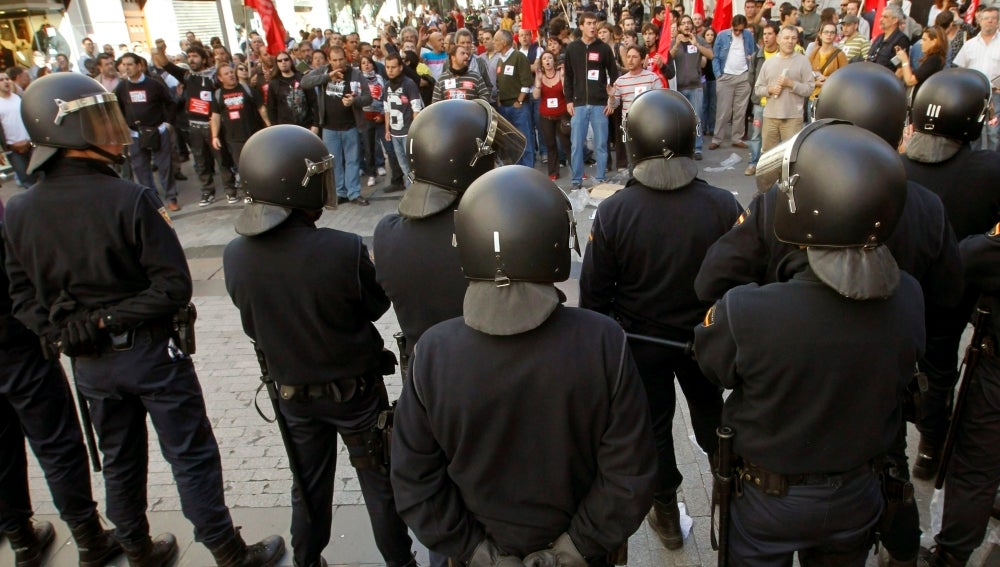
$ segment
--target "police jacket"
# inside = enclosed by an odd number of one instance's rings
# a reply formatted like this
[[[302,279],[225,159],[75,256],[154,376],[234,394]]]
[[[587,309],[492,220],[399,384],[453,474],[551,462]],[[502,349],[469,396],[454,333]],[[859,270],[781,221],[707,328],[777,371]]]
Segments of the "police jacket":
[[[925,345],[923,300],[918,282],[903,271],[895,295],[885,300],[854,300],[843,297],[818,279],[809,268],[804,251],[796,250],[785,263],[794,274],[787,281],[765,285],[750,284],[732,289],[715,305],[694,333],[699,366],[709,380],[733,391],[724,404],[722,423],[735,428],[734,449],[740,456],[775,473],[786,474],[832,474],[850,471],[888,452],[899,430],[901,417],[899,401]]]
[[[395,415],[391,479],[400,516],[428,548],[465,562],[487,533],[505,552],[519,556],[545,548],[565,531],[585,557],[604,555],[626,540],[639,525],[651,506],[656,467],[647,398],[621,329],[614,321],[590,311],[560,306],[539,327],[517,335],[493,336],[472,329],[459,317],[429,328],[415,348],[411,378],[405,385]]]
[[[986,233],[1000,220],[1000,187],[996,184],[1000,176],[1000,153],[988,150],[972,150],[964,143],[960,150],[950,159],[937,163],[923,163],[901,156],[908,178],[922,185],[939,196],[954,230],[956,238],[960,241],[971,235]]]
[[[917,183],[909,182],[903,214],[886,244],[900,268],[916,278],[920,283],[928,306],[952,306],[960,300],[963,288],[957,243],[940,198]],[[787,254],[799,247],[780,242],[774,235],[774,212],[778,191],[775,186],[765,193],[757,195],[734,227],[710,248],[695,281],[695,289],[702,300],[718,300],[728,289],[747,283],[765,284],[777,281],[779,264]]]
[[[979,301],[991,309],[991,316],[987,318],[987,331],[995,341],[1000,337],[1000,326],[997,322],[1000,315],[1000,231],[1000,227],[995,226],[990,233],[973,235],[966,239],[960,244],[966,279],[970,284],[983,291],[983,296]]]
[[[0,350],[8,345],[21,344],[34,341],[37,346],[37,337],[29,331],[12,315],[12,302],[9,292],[9,281],[4,270],[0,268]],[[4,263],[6,254],[4,248],[0,245],[0,263]],[[4,207],[0,203],[0,218]]]
[[[592,226],[580,277],[580,306],[614,317],[627,331],[689,341],[693,328],[703,317],[711,302],[700,301],[694,290],[694,281],[708,248],[732,227],[740,213],[740,206],[732,194],[698,179],[678,190],[653,190],[632,179],[625,188],[601,203]]]
[[[244,330],[266,355],[271,376],[277,383],[288,385],[321,384],[341,379],[369,375],[378,370],[377,358],[384,343],[373,323],[389,308],[389,301],[375,280],[374,267],[360,236],[328,228],[318,228],[302,214],[294,212],[289,218],[274,229],[253,237],[238,236],[226,246],[223,259],[227,290],[240,312]]]
[[[440,322],[462,315],[464,295],[468,285],[461,268],[457,250],[452,244],[454,229],[454,207],[424,219],[412,220],[396,214],[384,216],[375,228],[373,246],[376,259],[376,275],[378,282],[391,300],[401,328],[407,340],[407,354],[412,353],[413,347],[427,329]]]
[[[4,226],[5,260],[15,316],[31,330],[42,337],[59,330],[49,322],[49,313],[56,298],[66,291],[87,312],[100,314],[115,333],[154,320],[169,323],[170,317],[189,302],[192,294],[192,282],[184,254],[168,215],[154,191],[119,178],[110,167],[99,161],[58,156],[46,164],[45,177],[28,191],[17,194],[7,204]]]

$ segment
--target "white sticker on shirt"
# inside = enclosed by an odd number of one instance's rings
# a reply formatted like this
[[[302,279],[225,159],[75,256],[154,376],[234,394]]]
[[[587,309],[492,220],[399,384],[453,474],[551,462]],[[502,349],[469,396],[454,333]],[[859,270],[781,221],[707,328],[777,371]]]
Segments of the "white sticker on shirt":
[[[131,102],[136,103],[146,103],[147,99],[146,91],[142,90],[138,91],[129,91],[130,97]]]
[[[212,98],[212,92],[210,91],[200,91],[199,93],[199,97],[201,100],[211,102]]]
[[[588,80],[595,81],[599,80],[599,75],[600,71],[598,70],[588,70],[587,75]]]
[[[600,58],[600,54],[596,52],[589,52],[588,55],[588,61],[590,61],[594,62],[599,61]]]
[[[240,115],[239,111],[231,111],[230,110],[229,115],[230,120],[235,120],[233,121],[239,120],[240,116]]]
[[[504,67],[503,74],[509,76],[513,76],[514,74],[514,66],[512,65],[505,65]]]
[[[559,102],[558,98],[547,98],[546,101],[546,107],[549,108],[558,108],[559,104]]]
[[[698,52],[698,50],[696,46],[692,44],[688,44],[687,47],[687,53],[692,54],[694,54]]]
[[[444,87],[447,89],[454,89],[457,87],[457,83],[456,79],[452,78],[453,79],[446,79],[445,82]]]

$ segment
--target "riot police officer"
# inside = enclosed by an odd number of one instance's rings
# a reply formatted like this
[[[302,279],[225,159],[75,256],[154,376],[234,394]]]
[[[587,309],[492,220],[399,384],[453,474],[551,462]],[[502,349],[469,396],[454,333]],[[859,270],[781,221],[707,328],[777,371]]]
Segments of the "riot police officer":
[[[32,509],[29,495],[25,438],[29,441],[42,468],[61,518],[69,525],[78,549],[80,567],[100,567],[121,553],[121,548],[102,527],[92,495],[86,451],[67,382],[57,356],[46,358],[38,338],[13,317],[6,273],[0,268],[0,405],[0,477],[0,529],[11,542],[17,567],[39,567],[46,550],[54,540],[55,533],[51,522],[31,522]],[[0,203],[0,219],[3,215],[3,207]]]
[[[122,149],[131,139],[115,97],[93,79],[74,73],[60,73],[33,82],[21,108],[30,136],[38,145],[28,169],[45,171],[46,176],[31,190],[9,200],[4,223],[7,270],[15,315],[26,327],[73,358],[77,387],[87,400],[102,451],[107,492],[107,516],[116,526],[115,534],[133,567],[156,567],[170,563],[177,552],[176,539],[169,533],[151,540],[146,512],[146,416],[152,419],[165,458],[171,464],[185,515],[195,526],[195,539],[208,547],[221,567],[271,566],[282,556],[284,541],[276,535],[248,547],[234,527],[224,500],[220,457],[192,361],[183,349],[172,323],[173,316],[189,303],[193,287],[182,249],[165,210],[154,191],[118,178],[108,165],[123,162]],[[57,223],[38,223],[42,216],[60,219]]]
[[[980,323],[984,328],[976,330],[984,336],[982,342],[973,345],[981,350],[976,368],[962,379],[972,381],[962,386],[967,389],[961,411],[952,416],[957,423],[954,446],[944,480],[944,500],[941,528],[935,539],[937,544],[927,559],[929,567],[963,567],[975,549],[981,545],[990,519],[993,498],[1000,483],[1000,453],[996,449],[1000,442],[1000,360],[997,356],[998,332],[996,319],[1000,309],[1000,225],[996,225],[988,234],[971,236],[960,243],[966,280],[970,287],[983,290],[978,305],[988,313]]]
[[[570,242],[576,237],[568,200],[543,173],[523,166],[504,166],[483,175],[469,187],[456,210],[455,233],[462,269],[469,280],[462,316],[428,328],[415,347],[410,380],[406,381],[396,412],[392,446],[392,481],[400,513],[420,540],[431,549],[469,565],[521,565],[581,564],[606,565],[606,556],[626,540],[640,524],[651,503],[655,471],[654,451],[646,399],[623,332],[614,321],[597,313],[561,306],[566,297],[552,284],[570,277]]]
[[[776,237],[797,248],[782,260],[777,283],[761,287],[753,283],[731,289],[714,305],[694,332],[698,362],[708,379],[734,392],[725,401],[722,422],[735,430],[734,449],[742,460],[738,481],[743,485],[732,505],[728,560],[730,565],[787,565],[797,551],[802,564],[862,566],[873,540],[872,533],[884,507],[876,471],[897,437],[902,418],[899,391],[908,383],[924,345],[923,300],[918,281],[899,268],[884,243],[902,215],[907,193],[905,173],[895,149],[870,132],[842,123],[822,119],[806,127],[791,142],[774,149],[785,154],[773,222]]]
[[[406,359],[412,354],[413,346],[427,328],[437,323],[460,315],[467,285],[453,244],[454,212],[463,193],[474,180],[493,169],[498,159],[508,163],[516,163],[526,144],[522,134],[487,103],[464,100],[447,100],[429,106],[416,117],[409,131],[411,169],[415,178],[399,203],[399,213],[382,218],[374,230],[374,247],[377,279],[391,300],[406,341],[405,352],[399,353]]]
[[[244,329],[266,361],[267,371],[279,391],[278,409],[288,433],[286,444],[295,480],[291,531],[294,560],[297,567],[316,567],[327,564],[320,554],[329,542],[338,432],[344,441],[357,472],[378,547],[389,567],[415,566],[405,525],[396,512],[384,457],[386,451],[377,422],[389,405],[382,375],[395,371],[393,356],[383,349],[383,342],[373,323],[389,308],[389,301],[375,279],[375,270],[360,236],[314,225],[325,205],[336,206],[336,189],[333,183],[333,160],[322,141],[306,129],[292,125],[278,125],[258,132],[246,142],[241,178],[249,200],[235,226],[239,235],[224,250],[224,266],[227,290],[241,314]]]
[[[781,264],[796,247],[775,238],[774,223],[776,204],[779,200],[779,188],[773,183],[779,174],[784,152],[776,151],[768,154],[772,162],[763,161],[758,166],[757,186],[765,192],[755,197],[737,225],[710,249],[695,281],[696,290],[703,299],[719,299],[730,287],[751,282],[762,284],[777,281]],[[885,243],[899,267],[920,281],[927,306],[954,305],[961,295],[961,270],[956,239],[940,199],[918,183],[908,181],[904,213]],[[905,117],[905,89],[894,75],[881,65],[865,62],[850,65],[828,79],[816,104],[816,118],[846,120],[877,135],[894,148],[900,143]],[[893,522],[880,531],[881,541],[889,556],[890,565],[912,565],[917,559],[920,538],[919,515],[915,500],[905,497],[899,502],[893,502]],[[903,422],[893,449],[886,460],[890,476],[900,484],[909,483],[909,474],[906,453],[906,430]],[[859,105],[857,100],[872,100],[879,97],[887,103],[883,106]],[[834,162],[826,162],[831,177],[836,174]]]
[[[980,137],[988,111],[991,92],[989,81],[979,71],[957,68],[933,74],[916,94],[910,113],[914,133],[908,143],[903,161],[909,179],[925,186],[940,197],[959,241],[971,236],[985,234],[1000,218],[1000,193],[995,182],[1000,176],[1000,154],[991,150],[972,150],[969,145]],[[939,462],[939,451],[948,426],[948,403],[958,378],[957,363],[959,344],[979,292],[973,285],[966,292],[958,306],[929,306],[927,355],[921,362],[921,370],[927,374],[929,387],[924,404],[924,413],[917,425],[921,435],[918,454],[913,467],[914,477],[931,480],[936,474]]]
[[[677,341],[691,341],[694,328],[710,305],[695,296],[693,282],[708,246],[730,229],[740,214],[740,207],[732,193],[699,180],[693,158],[698,117],[690,103],[676,91],[653,90],[636,97],[625,124],[626,147],[635,172],[624,188],[599,206],[591,231],[580,277],[580,306],[614,317],[627,332]],[[711,457],[717,450],[716,430],[722,406],[721,390],[706,380],[691,357],[682,351],[633,339],[629,342],[649,400],[658,457],[658,479],[650,525],[668,550],[683,547],[677,497],[682,478],[676,464],[672,428],[675,405],[675,375],[685,394],[698,443]]]

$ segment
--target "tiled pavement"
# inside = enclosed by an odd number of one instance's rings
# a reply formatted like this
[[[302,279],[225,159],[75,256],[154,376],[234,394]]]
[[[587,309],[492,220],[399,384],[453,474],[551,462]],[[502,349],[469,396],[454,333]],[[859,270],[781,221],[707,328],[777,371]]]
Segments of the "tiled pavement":
[[[253,407],[259,372],[254,354],[240,326],[238,314],[226,294],[221,266],[222,249],[234,235],[232,225],[242,205],[231,206],[220,202],[205,208],[196,207],[198,195],[196,181],[179,182],[183,210],[171,216],[187,255],[195,284],[195,302],[200,312],[197,325],[198,351],[194,358],[223,460],[227,500],[248,541],[270,533],[283,533],[288,541],[290,479],[287,462],[276,427],[261,420]],[[692,532],[681,551],[666,551],[644,525],[630,540],[629,564],[641,567],[715,565],[716,557],[709,544],[709,492],[711,480],[706,459],[690,439],[692,431],[686,405],[682,403],[676,415],[674,431],[678,462],[684,478],[680,495],[694,521]],[[356,477],[341,446],[341,458],[336,471],[335,510],[331,542],[324,555],[332,565],[362,565],[382,563],[372,538]],[[205,547],[192,542],[191,525],[181,516],[177,493],[169,469],[156,448],[155,434],[150,427],[149,514],[153,532],[171,531],[177,535],[183,548],[178,565],[194,567],[213,565]],[[383,195],[376,186],[369,208],[346,205],[324,215],[319,224],[359,233],[368,244],[378,219],[395,210],[400,194]],[[38,517],[54,521],[59,540],[48,564],[58,567],[75,565],[76,552],[64,523],[59,521],[41,472],[31,455],[31,494]],[[753,196],[753,180],[742,175],[747,151],[724,148],[706,152],[702,167],[715,167],[734,151],[744,160],[732,170],[702,175],[709,181],[732,190],[744,204]],[[376,325],[389,346],[393,344],[391,336],[398,328],[392,309]],[[917,485],[923,525],[927,530],[930,487],[923,483]],[[576,303],[579,258],[574,261],[573,278],[563,286],[571,305]],[[99,473],[91,476],[95,496],[103,509],[103,483]],[[985,559],[990,549],[982,549],[975,564],[1000,565],[997,552]],[[593,208],[577,215],[581,234],[588,232]],[[13,565],[9,544],[0,543],[0,566]],[[399,395],[400,380],[398,374],[387,381],[391,398]],[[9,180],[0,190],[4,199],[19,190]],[[268,415],[271,409],[263,393],[259,400]],[[417,557],[426,565],[426,550],[419,548]],[[194,181],[189,162],[183,170]],[[282,565],[291,565],[290,555],[285,555]],[[911,431],[910,446],[914,447],[917,439]]]

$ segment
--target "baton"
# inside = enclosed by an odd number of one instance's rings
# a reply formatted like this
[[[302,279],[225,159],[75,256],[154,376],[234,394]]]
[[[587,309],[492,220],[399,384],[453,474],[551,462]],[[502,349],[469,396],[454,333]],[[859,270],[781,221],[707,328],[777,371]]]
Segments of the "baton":
[[[70,366],[73,377],[73,383],[78,405],[85,440],[92,466],[94,473],[103,471],[97,448],[93,424],[87,401],[82,394],[76,381],[75,365],[75,361],[72,357]]]
[[[716,431],[719,441],[719,466],[716,474],[719,481],[719,532],[717,552],[718,567],[726,567],[728,562],[729,512],[732,490],[733,477],[732,464],[732,445],[735,432],[730,426],[721,426]]]
[[[687,342],[675,341],[651,336],[632,333],[625,333],[628,339],[640,341],[681,350],[687,354],[694,355],[694,347],[693,342],[689,341]]]

